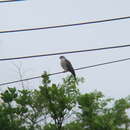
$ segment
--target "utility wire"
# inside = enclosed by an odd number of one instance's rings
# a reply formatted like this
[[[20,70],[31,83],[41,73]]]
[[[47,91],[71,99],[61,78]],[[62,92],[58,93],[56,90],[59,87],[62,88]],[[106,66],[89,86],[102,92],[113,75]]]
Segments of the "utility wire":
[[[3,0],[1,1],[0,2],[1,3],[14,2],[23,1],[25,0]]]
[[[87,22],[76,23],[68,24],[58,25],[50,26],[40,27],[32,28],[18,29],[12,30],[0,31],[0,33],[6,33],[21,32],[27,31],[42,30],[50,29],[59,28],[69,27],[76,26],[85,25],[90,24],[103,23],[113,21],[123,20],[126,19],[130,19],[130,16],[126,16],[124,17],[112,18],[108,19],[98,20]]]
[[[82,50],[70,51],[62,52],[54,53],[44,54],[38,55],[26,56],[20,57],[6,58],[0,58],[0,61],[8,61],[13,60],[24,59],[35,58],[49,56],[59,55],[66,54],[76,53],[87,52],[95,51],[104,50],[112,49],[121,48],[130,47],[130,44],[125,44],[127,45],[112,46],[99,48],[90,49]]]
[[[130,60],[130,58],[124,58],[126,59],[121,59],[108,62],[101,63],[93,65],[82,67],[75,69],[77,72],[77,70],[81,70],[85,69],[92,68],[100,66],[102,66],[115,63],[120,62],[126,61]],[[1,83],[0,86],[8,85],[11,84],[20,82],[25,81],[31,80],[39,78],[41,78],[41,76],[36,76],[34,77],[28,78],[21,80],[17,80],[9,82]],[[57,72],[55,73],[49,74],[49,76],[56,75],[63,73],[65,72]]]

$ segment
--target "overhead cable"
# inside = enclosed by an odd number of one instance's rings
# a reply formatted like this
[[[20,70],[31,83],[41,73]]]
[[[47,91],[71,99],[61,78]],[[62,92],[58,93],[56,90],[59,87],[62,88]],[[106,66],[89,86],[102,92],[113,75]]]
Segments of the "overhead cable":
[[[99,48],[89,49],[82,50],[78,50],[74,51],[75,50],[71,51],[59,52],[55,53],[41,54],[37,55],[25,56],[18,57],[8,58],[0,58],[0,61],[8,61],[12,60],[27,59],[36,58],[41,57],[52,56],[57,55],[70,54],[74,53],[89,52],[94,51],[105,50],[112,49],[121,48],[130,47],[130,44],[124,44],[126,45],[112,46]]]
[[[23,1],[25,0],[0,0],[0,4],[1,3],[14,2]]]
[[[0,31],[0,33],[6,33],[21,32],[29,31],[40,30],[45,30],[49,29],[62,28],[76,26],[78,26],[90,24],[103,23],[113,21],[117,21],[121,20],[130,19],[130,16],[125,16],[123,17],[111,18],[109,19],[97,20],[86,22],[75,23],[69,24],[56,25],[52,26],[38,27],[32,28],[18,29],[10,30]]]
[[[130,58],[124,58],[126,59],[121,59],[108,62],[101,63],[88,66],[82,67],[75,69],[77,72],[77,70],[81,70],[85,69],[92,68],[100,66],[102,66],[115,63],[126,61],[130,60]],[[0,86],[8,85],[11,84],[25,81],[36,79],[41,78],[41,76],[36,76],[34,77],[28,78],[20,80],[11,81],[9,82],[1,83]],[[64,72],[57,72],[55,73],[49,74],[49,76],[61,74],[62,73],[66,73]]]

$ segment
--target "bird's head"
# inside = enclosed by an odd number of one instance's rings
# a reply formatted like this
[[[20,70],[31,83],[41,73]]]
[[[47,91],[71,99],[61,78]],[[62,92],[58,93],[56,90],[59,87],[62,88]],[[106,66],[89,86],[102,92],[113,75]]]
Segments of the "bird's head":
[[[63,56],[58,57],[61,59],[67,59]]]

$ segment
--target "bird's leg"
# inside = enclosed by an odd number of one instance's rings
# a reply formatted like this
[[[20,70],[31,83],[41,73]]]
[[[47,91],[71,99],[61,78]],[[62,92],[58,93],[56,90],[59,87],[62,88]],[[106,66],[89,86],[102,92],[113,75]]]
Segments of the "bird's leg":
[[[67,72],[67,70],[64,70],[63,73]]]

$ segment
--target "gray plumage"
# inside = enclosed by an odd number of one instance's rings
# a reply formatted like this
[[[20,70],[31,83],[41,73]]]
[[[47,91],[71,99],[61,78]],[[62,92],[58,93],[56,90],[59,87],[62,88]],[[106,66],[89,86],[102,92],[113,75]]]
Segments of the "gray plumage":
[[[76,75],[72,65],[70,61],[65,58],[64,56],[60,56],[60,63],[62,67],[64,70],[64,71],[68,71],[71,72],[75,79],[76,81]]]

